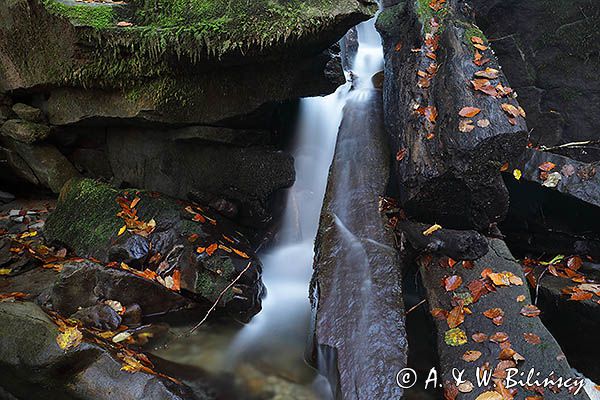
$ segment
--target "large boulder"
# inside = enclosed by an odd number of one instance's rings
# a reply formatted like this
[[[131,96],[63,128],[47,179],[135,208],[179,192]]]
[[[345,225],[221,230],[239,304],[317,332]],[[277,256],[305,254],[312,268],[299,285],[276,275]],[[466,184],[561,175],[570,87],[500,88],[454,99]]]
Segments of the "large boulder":
[[[594,140],[598,138],[597,128],[600,123],[600,82],[597,78],[597,71],[600,65],[598,54],[600,47],[600,2],[581,0],[550,2],[543,0],[532,0],[524,2],[519,0],[473,0],[472,5],[478,22],[487,35],[493,40],[495,52],[513,86],[519,93],[519,101],[528,113],[528,125],[532,129],[531,138],[534,143],[550,146],[562,143]],[[592,147],[587,150],[598,159],[599,152]]]
[[[2,125],[1,132],[4,136],[9,136],[16,140],[29,144],[46,139],[50,133],[50,129],[48,126],[24,120],[8,120]]]
[[[240,319],[246,321],[259,311],[263,287],[260,279],[261,266],[249,243],[231,222],[195,204],[182,202],[157,193],[132,189],[120,190],[89,179],[69,181],[62,189],[55,211],[49,216],[45,226],[45,236],[52,242],[63,244],[80,256],[90,257],[113,266],[143,271],[145,276],[206,305],[217,303],[220,309],[225,309]],[[94,280],[103,280],[99,275],[95,275]]]
[[[39,307],[32,303],[0,303],[0,366],[3,372],[0,376],[0,387],[16,398],[64,400],[76,399],[115,400],[154,399],[158,400],[209,399],[209,395],[205,393],[193,394],[191,390],[164,377],[143,371],[129,372],[123,369],[124,364],[117,356],[98,344],[85,341],[67,350],[60,349],[56,339],[60,334],[59,327]]]
[[[51,124],[64,125],[79,121],[114,118],[175,123],[211,123],[251,112],[268,102],[331,92],[343,79],[339,57],[327,51],[351,26],[369,17],[373,9],[357,0],[309,1],[280,4],[264,0],[243,3],[221,0],[209,2],[194,0],[197,6],[177,8],[172,1],[147,2],[135,0],[124,5],[76,3],[62,0],[12,0],[1,4],[0,16],[0,92],[20,90],[29,93],[46,93],[48,98],[41,99]]]

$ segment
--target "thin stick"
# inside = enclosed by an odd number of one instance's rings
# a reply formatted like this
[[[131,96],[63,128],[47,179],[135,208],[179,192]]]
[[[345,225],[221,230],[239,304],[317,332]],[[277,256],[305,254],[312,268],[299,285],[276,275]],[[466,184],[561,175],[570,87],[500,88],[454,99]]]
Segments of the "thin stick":
[[[424,299],[422,301],[412,307],[407,311],[405,315],[407,315],[416,309],[427,301],[428,300]]]
[[[573,142],[559,145],[551,147],[547,147],[543,146],[541,148],[542,151],[548,151],[565,148],[570,148],[585,147],[587,146],[600,144],[600,141],[596,140],[591,140],[589,141]]]
[[[189,331],[189,334],[193,333],[197,329],[207,320],[209,316],[214,310],[217,306],[221,299],[228,290],[235,285],[242,276],[251,266],[253,262],[249,261],[248,264],[232,282],[221,292],[214,303],[208,311],[202,320]]]

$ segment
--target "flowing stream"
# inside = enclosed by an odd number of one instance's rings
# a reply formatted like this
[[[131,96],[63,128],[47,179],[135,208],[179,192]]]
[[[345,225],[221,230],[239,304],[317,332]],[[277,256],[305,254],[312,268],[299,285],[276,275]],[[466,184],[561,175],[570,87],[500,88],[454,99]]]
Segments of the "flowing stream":
[[[155,352],[159,356],[179,363],[198,366],[213,373],[228,371],[240,376],[240,366],[251,365],[253,370],[259,370],[266,375],[284,379],[300,385],[302,394],[286,394],[286,398],[326,399],[331,398],[331,393],[323,377],[315,379],[315,372],[304,363],[304,353],[309,332],[310,318],[309,286],[312,273],[314,245],[330,167],[334,153],[337,135],[347,100],[368,102],[370,90],[361,90],[372,88],[371,77],[382,69],[383,53],[379,36],[374,27],[375,18],[361,24],[357,27],[359,44],[357,52],[351,63],[353,79],[328,96],[302,99],[293,152],[295,160],[296,180],[288,192],[281,228],[274,243],[259,255],[263,264],[263,281],[267,289],[267,295],[263,302],[263,309],[251,322],[239,331],[227,325],[220,327],[214,325],[201,329],[193,336],[181,341],[175,341],[166,349]]]

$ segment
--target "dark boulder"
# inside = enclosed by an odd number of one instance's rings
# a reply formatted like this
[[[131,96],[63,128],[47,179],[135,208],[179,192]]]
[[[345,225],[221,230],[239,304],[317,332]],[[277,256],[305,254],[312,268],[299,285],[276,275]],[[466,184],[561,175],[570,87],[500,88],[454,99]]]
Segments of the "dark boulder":
[[[565,143],[598,139],[597,128],[600,124],[600,81],[597,77],[597,71],[600,65],[600,2],[584,0],[577,0],[562,2],[549,2],[545,0],[532,0],[524,2],[519,0],[472,0],[472,5],[478,22],[489,38],[493,40],[494,48],[507,76],[520,95],[519,101],[528,113],[528,126],[532,129],[531,138],[534,144],[550,146]],[[596,147],[589,150],[598,160],[600,153]]]
[[[79,256],[90,257],[121,269],[131,269],[173,290],[173,295],[180,299],[178,292],[205,305],[210,305],[219,299],[219,309],[224,309],[245,322],[260,310],[260,301],[263,291],[261,280],[261,266],[249,243],[237,230],[235,225],[215,213],[194,204],[180,201],[157,193],[132,189],[119,190],[91,179],[69,181],[63,189],[56,208],[49,216],[45,226],[45,235],[50,242],[65,245]],[[125,282],[115,278],[114,274],[128,272],[108,269],[99,266],[93,271],[72,266],[63,270],[63,278],[67,281],[72,274],[78,281],[94,287],[96,280],[101,280],[100,290],[110,290],[112,294],[104,299],[114,298],[122,290],[113,288]],[[160,312],[161,302],[158,298],[150,311],[142,299],[131,298],[121,304],[138,303],[145,313]],[[142,296],[144,289],[140,287],[132,296]],[[64,283],[65,288],[75,285]]]
[[[74,400],[79,399],[99,400],[104,399],[116,400],[153,399],[159,400],[210,399],[209,393],[192,393],[191,389],[160,376],[141,371],[133,372],[122,370],[123,364],[114,354],[97,344],[85,341],[66,351],[61,349],[57,343],[59,332],[58,326],[34,303],[0,303],[0,366],[3,372],[0,376],[0,387],[13,396],[20,399]]]

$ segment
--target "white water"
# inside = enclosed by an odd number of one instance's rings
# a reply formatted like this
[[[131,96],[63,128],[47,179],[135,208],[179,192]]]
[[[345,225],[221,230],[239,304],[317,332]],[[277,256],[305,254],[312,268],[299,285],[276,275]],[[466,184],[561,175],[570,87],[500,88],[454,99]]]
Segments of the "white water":
[[[264,266],[263,281],[267,289],[267,295],[263,302],[263,309],[237,336],[231,348],[231,355],[238,358],[261,349],[261,359],[267,359],[275,368],[279,364],[276,359],[302,359],[304,346],[308,332],[310,313],[308,293],[312,269],[314,244],[330,166],[334,153],[338,129],[342,119],[344,106],[349,96],[366,101],[369,97],[363,89],[372,88],[371,76],[383,68],[383,53],[379,36],[374,27],[374,19],[358,25],[359,47],[353,63],[354,89],[350,91],[350,83],[345,84],[330,96],[302,99],[300,117],[293,154],[295,158],[296,180],[288,195],[281,229],[274,247],[260,254]]]

